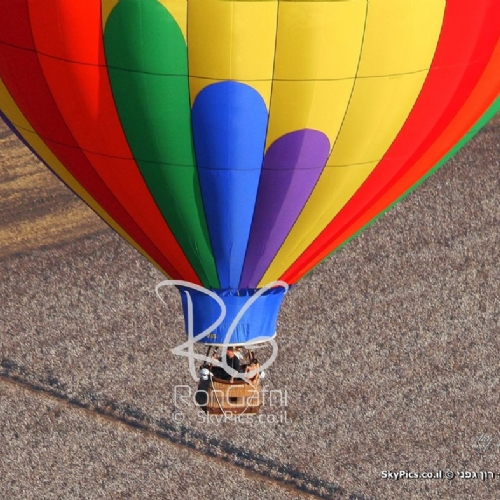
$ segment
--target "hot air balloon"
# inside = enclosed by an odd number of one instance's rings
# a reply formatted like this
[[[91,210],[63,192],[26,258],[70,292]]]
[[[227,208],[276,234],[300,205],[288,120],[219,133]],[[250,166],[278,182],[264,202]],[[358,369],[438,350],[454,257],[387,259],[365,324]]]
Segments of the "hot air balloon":
[[[194,336],[207,330],[203,343],[243,345],[275,336],[278,311],[287,287],[271,285],[279,280],[290,286],[418,185],[465,144],[500,107],[500,2],[493,0],[141,0],[0,0],[0,106],[3,118],[41,160],[110,225],[170,278],[208,289],[216,297],[180,287],[186,317],[192,307]],[[252,304],[239,319],[238,315],[251,298]],[[225,317],[220,318],[221,302],[225,307]]]

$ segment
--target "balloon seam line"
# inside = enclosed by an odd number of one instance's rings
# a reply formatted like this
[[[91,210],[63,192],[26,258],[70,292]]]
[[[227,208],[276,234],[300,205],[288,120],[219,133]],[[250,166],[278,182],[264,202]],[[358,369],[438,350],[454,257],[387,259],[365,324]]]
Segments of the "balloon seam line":
[[[333,82],[342,81],[384,78],[418,74],[429,70],[429,68],[421,68],[416,70],[378,75],[360,75],[344,77],[332,78],[300,79],[274,78],[231,78],[221,79],[203,75],[171,73],[163,73],[123,67],[112,65],[98,64],[61,57],[42,51],[16,45],[0,40],[0,45],[2,45],[28,52],[33,52],[40,56],[67,63],[84,66],[98,67],[133,73],[139,73],[147,75],[175,77],[182,78],[186,77],[203,80],[210,80],[220,82],[226,81],[243,82],[316,82]],[[472,62],[478,62],[478,60]]]
[[[422,177],[418,179],[411,185],[393,201],[388,204],[387,206],[344,241],[329,251],[321,259],[318,264],[322,262],[329,257],[340,250],[351,241],[367,229],[374,223],[395,206],[405,199],[409,195],[421,184],[427,180],[432,175],[439,170],[472,139],[481,129],[484,124],[480,126],[479,125],[487,114],[489,107],[481,116],[461,137],[459,141],[449,148],[449,149],[440,159],[437,163],[428,169]],[[322,249],[318,249],[315,253],[314,259],[321,255],[330,244],[324,242]],[[297,271],[293,274],[307,274],[314,268],[304,271]],[[347,224],[344,224],[344,228],[341,232],[345,231],[358,217]],[[489,105],[493,106],[495,101]]]
[[[248,252],[255,219],[256,205],[259,198],[259,191],[261,191],[261,186],[262,174],[264,167],[264,161],[266,152],[266,148],[269,130],[271,113],[272,102],[274,86],[275,81],[274,76],[276,68],[276,63],[278,42],[279,26],[280,0],[277,0],[276,15],[274,49],[272,72],[272,76],[270,80],[271,84],[270,86],[269,103],[268,114],[262,156],[258,186],[256,194],[256,201],[253,210],[252,219],[248,236],[240,277],[239,286],[242,285],[241,281],[243,277],[247,261]],[[264,274],[256,280],[258,285],[258,283]]]
[[[330,149],[330,152],[325,163],[325,168],[332,153],[345,120],[352,97],[362,56],[365,38],[369,4],[368,0],[365,0],[365,17],[362,36],[361,43],[356,71],[351,90],[351,92],[341,124],[335,140]],[[276,260],[276,258],[286,242],[297,223],[315,190],[322,176],[322,173],[318,178],[307,199],[304,203],[299,213],[296,218],[294,223],[290,228],[282,242],[274,257],[267,267],[263,274],[263,278]],[[287,272],[289,268],[293,266],[303,252],[301,252],[287,267],[281,274],[280,278]],[[305,237],[304,237],[294,246],[294,250],[304,241]],[[319,233],[320,235],[324,228]]]
[[[189,94],[191,142],[195,164],[194,167],[196,175],[201,204],[203,208],[203,216],[204,224],[201,223],[201,216],[200,219],[200,225],[203,231],[208,237],[208,242],[210,254],[209,256],[214,269],[217,281],[215,284],[214,288],[219,288],[221,283],[218,267],[215,258],[214,246],[208,222],[207,211],[205,205],[205,200],[203,193],[202,185],[199,171],[200,167],[198,161],[196,151],[196,142],[194,133],[192,112],[195,98],[192,102],[191,99],[191,90],[190,81],[191,77],[189,69],[190,65],[189,52],[189,44],[190,28],[189,30],[190,9],[189,2],[186,2],[186,51],[187,65],[188,95]],[[210,287],[211,283],[207,273],[205,273],[206,283],[201,280],[203,285]]]
[[[121,128],[121,132],[130,152],[131,157],[122,157],[94,152],[88,151],[81,148],[83,151],[103,157],[111,158],[120,160],[133,161],[135,169],[143,180],[144,186],[149,194],[152,201],[156,207],[160,216],[163,220],[167,229],[171,234],[184,258],[189,264],[193,273],[197,274],[188,258],[167,221],[156,200],[152,194],[133,153],[133,150],[128,138],[119,112],[117,106],[109,71],[109,67],[107,63],[107,56],[105,38],[105,28],[103,23],[102,10],[100,8],[100,16],[99,23],[101,27],[101,39],[102,53],[104,58],[105,64],[102,65],[106,72],[109,87],[112,97],[114,107],[116,112],[116,116]],[[180,276],[183,274],[179,270],[175,264],[168,258],[164,254],[149,237],[143,230],[144,234],[168,263],[169,263],[174,271]],[[163,272],[167,272],[158,264],[157,264]],[[131,239],[140,247],[139,243],[135,242],[134,238]]]
[[[384,154],[381,159],[375,160],[378,164],[384,159],[387,153],[400,135],[410,117],[425,86],[425,81],[424,81],[410,111],[409,112],[398,133],[394,138]],[[436,56],[440,36],[439,36],[436,44],[432,61],[428,69],[428,75],[433,67],[433,63]],[[346,202],[344,205],[344,208],[355,196],[364,183],[363,182],[356,190]],[[315,237],[310,246],[314,244],[321,236],[326,228],[329,224]],[[339,249],[345,244],[349,242],[353,236],[340,245],[329,253],[330,255]],[[364,230],[371,223],[367,223],[366,225],[357,232],[355,234]],[[442,20],[440,33],[441,33],[444,25],[444,12],[443,15],[443,20]],[[302,252],[297,258],[292,265],[292,267],[302,255],[305,252]],[[370,207],[365,207],[362,213],[364,213]],[[379,218],[377,217],[373,218],[373,222]],[[385,209],[390,210],[390,206]],[[362,214],[358,214],[357,218],[358,217]],[[376,167],[372,170],[375,171]],[[393,203],[396,204],[397,200]],[[382,215],[385,211],[384,212],[378,215]]]
[[[86,162],[90,168],[99,178],[106,190],[108,190],[117,204],[129,217],[140,233],[151,243],[152,247],[158,251],[160,255],[163,255],[159,248],[154,244],[143,230],[139,226],[136,221],[125,208],[118,199],[106,185],[99,174],[85,154],[84,150],[78,146],[78,142],[62,113],[59,110],[53,93],[48,83],[43,66],[40,59],[38,50],[33,50],[41,73],[43,76],[45,85],[57,112],[68,133],[73,139],[76,145],[72,148],[84,154]],[[159,267],[163,269],[149,253],[139,245],[131,235],[123,227],[96,199],[67,168],[60,159],[58,155],[48,146],[42,136],[33,129],[35,133],[44,143],[54,156],[59,161],[66,171],[70,173],[75,180],[84,190],[89,196],[106,214],[113,222],[119,226],[124,233],[156,263]],[[31,33],[34,47],[36,47],[35,37],[32,30]],[[163,256],[166,262],[175,269],[167,257]],[[95,210],[86,203],[103,221],[104,219]],[[31,19],[29,4],[28,7],[28,15]]]

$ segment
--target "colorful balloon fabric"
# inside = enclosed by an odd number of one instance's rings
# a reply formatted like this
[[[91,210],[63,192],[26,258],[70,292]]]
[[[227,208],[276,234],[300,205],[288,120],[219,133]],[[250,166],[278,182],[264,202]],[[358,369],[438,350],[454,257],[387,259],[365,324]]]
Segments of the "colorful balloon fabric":
[[[87,0],[0,0],[0,115],[39,157],[109,224],[171,278],[202,285],[231,300],[243,300],[267,284],[279,279],[292,284],[411,190],[463,146],[500,107],[500,1],[494,0]],[[261,296],[269,297],[271,322],[246,317],[231,340],[237,343],[274,334],[278,304],[276,289]]]

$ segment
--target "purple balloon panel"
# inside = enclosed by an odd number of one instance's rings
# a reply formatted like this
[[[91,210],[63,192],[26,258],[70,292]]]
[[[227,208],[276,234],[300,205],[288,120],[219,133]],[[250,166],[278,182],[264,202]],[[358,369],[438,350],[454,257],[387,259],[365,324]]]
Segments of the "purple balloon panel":
[[[317,130],[303,129],[286,134],[275,141],[267,150],[260,179],[256,203],[240,286],[240,288],[255,288],[281,246],[307,201],[322,172],[328,158],[330,147],[330,142],[325,134]]]

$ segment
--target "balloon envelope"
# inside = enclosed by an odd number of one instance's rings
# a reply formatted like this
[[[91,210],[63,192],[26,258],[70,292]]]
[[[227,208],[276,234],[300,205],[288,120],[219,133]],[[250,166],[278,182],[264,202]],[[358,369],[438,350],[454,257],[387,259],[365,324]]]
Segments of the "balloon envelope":
[[[353,0],[349,1],[233,0],[0,0],[0,105],[2,116],[34,152],[107,222],[171,278],[203,285],[216,293],[234,310],[234,297],[246,297],[276,279],[293,284],[328,255],[351,238],[456,152],[500,107],[500,2],[496,0]],[[274,292],[258,298],[269,305],[248,314],[231,340],[238,344],[274,334],[279,303]],[[205,325],[215,314],[193,295],[198,325]],[[225,333],[224,325],[207,341],[221,343]],[[270,321],[258,319],[269,313]]]

